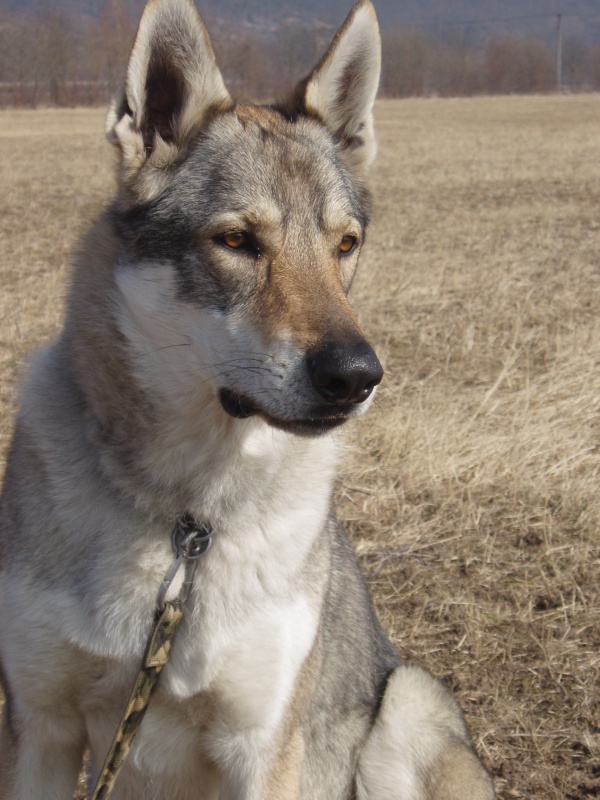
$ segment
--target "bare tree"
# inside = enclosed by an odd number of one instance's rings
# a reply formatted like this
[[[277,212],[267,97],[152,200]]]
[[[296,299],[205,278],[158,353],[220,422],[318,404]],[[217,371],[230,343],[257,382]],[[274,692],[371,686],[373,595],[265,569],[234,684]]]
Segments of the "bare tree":
[[[433,59],[430,77],[430,90],[442,96],[454,96],[458,95],[469,96],[483,92],[485,88],[482,73],[481,60],[481,54],[471,43],[460,37],[456,36],[439,43]]]
[[[562,71],[563,81],[566,86],[572,90],[579,90],[585,87],[590,81],[590,64],[591,54],[590,47],[581,36],[573,35],[563,38],[562,49]]]
[[[248,100],[260,101],[280,92],[287,86],[286,77],[281,65],[281,56],[275,42],[249,32],[239,35],[217,30],[211,35],[219,63],[222,67],[223,74],[226,84],[236,98],[243,101]]]
[[[38,93],[37,88],[39,69],[36,55],[37,35],[37,29],[34,18],[28,15],[7,14],[2,17],[0,24],[1,39],[0,44],[0,79],[3,85],[2,100],[3,104],[16,105],[35,105]]]
[[[382,33],[382,67],[381,90],[384,95],[391,97],[421,96],[425,92],[427,76],[431,61],[430,46],[425,36],[421,32],[414,30],[396,29]]]
[[[555,72],[552,54],[544,42],[534,38],[510,36],[505,36],[492,41],[485,52],[486,90],[493,94],[545,92],[552,90],[555,85]]]
[[[595,90],[600,90],[600,45],[598,45],[593,49],[591,50],[589,60],[589,76],[591,88]]]
[[[48,102],[55,105],[64,105],[72,102],[77,66],[77,36],[69,18],[58,10],[42,10],[35,15],[23,14],[4,16],[0,26],[2,34],[2,58],[0,62],[1,78],[5,89],[3,103],[35,106],[41,102]]]
[[[91,81],[95,82],[98,88],[96,101],[109,99],[123,82],[125,69],[135,34],[135,22],[132,14],[127,5],[117,0],[107,0],[99,19],[89,26],[87,32],[88,45],[87,56],[87,73]]]
[[[77,57],[76,33],[70,19],[62,12],[58,10],[40,11],[36,17],[36,35],[37,79],[46,89],[50,103],[54,105],[66,105],[74,101],[72,88],[75,82]]]
[[[286,82],[291,83],[306,75],[316,64],[326,47],[331,36],[331,30],[328,26],[315,24],[311,25],[300,24],[295,20],[285,20],[278,29],[276,37],[279,58]]]

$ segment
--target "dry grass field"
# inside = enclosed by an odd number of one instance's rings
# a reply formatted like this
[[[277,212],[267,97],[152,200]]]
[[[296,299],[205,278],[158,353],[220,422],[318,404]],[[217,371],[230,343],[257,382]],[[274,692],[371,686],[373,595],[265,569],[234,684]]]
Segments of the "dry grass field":
[[[338,511],[349,529],[374,591],[379,613],[403,656],[425,664],[452,688],[466,712],[478,749],[495,777],[499,799],[569,800],[600,797],[600,304],[600,99],[598,95],[382,102],[378,105],[379,154],[372,181],[376,201],[374,222],[355,293],[356,304],[386,366],[386,381],[369,416],[348,430],[348,452],[338,489]],[[9,440],[18,376],[29,352],[52,336],[59,325],[70,251],[78,235],[112,192],[111,154],[102,137],[101,111],[0,112],[1,171],[0,446],[3,454]]]

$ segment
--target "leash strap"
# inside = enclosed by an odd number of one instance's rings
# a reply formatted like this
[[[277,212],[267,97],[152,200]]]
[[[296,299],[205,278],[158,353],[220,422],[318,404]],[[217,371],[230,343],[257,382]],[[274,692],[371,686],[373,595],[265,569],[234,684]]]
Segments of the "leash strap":
[[[198,525],[189,514],[178,519],[172,534],[172,543],[175,559],[159,588],[154,624],[147,641],[143,658],[130,698],[91,796],[90,800],[106,800],[111,793],[147,710],[162,670],[168,662],[172,645],[184,612],[185,605],[193,580],[197,561],[207,553],[212,543],[212,529],[206,525]],[[185,577],[178,596],[172,600],[166,601],[167,592],[181,564],[185,564]]]
[[[178,599],[166,602],[162,612],[157,611],[155,621],[146,648],[142,664],[125,711],[90,800],[104,800],[110,795],[121,768],[126,758],[146,712],[163,667],[167,664],[172,644],[183,615],[184,604]]]

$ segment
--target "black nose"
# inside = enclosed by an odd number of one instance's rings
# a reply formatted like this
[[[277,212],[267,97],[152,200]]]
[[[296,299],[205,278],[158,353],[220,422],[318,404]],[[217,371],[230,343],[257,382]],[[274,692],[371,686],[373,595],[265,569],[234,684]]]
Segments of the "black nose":
[[[327,404],[338,406],[347,406],[365,401],[382,379],[383,369],[373,349],[364,340],[359,343],[348,346],[330,344],[324,346],[318,351],[308,356],[308,370],[313,386]]]

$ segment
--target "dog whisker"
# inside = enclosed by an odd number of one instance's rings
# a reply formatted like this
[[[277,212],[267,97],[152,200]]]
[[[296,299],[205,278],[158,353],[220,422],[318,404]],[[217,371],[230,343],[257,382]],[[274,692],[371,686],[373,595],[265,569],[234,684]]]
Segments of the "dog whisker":
[[[151,355],[155,353],[175,348],[192,346],[193,343],[190,341],[180,343],[161,346],[140,354],[135,354],[133,357],[136,359],[140,359]]]

